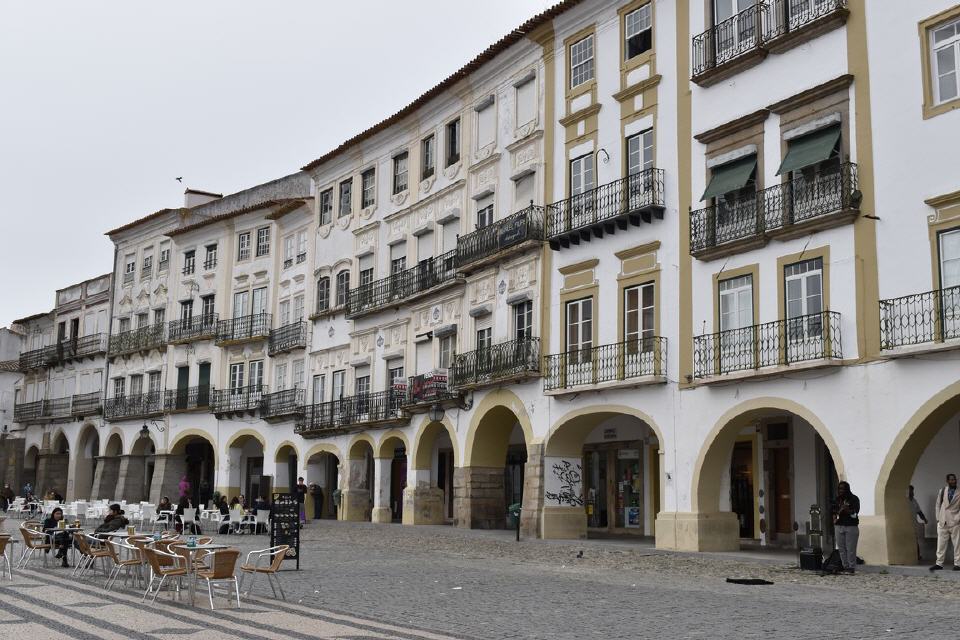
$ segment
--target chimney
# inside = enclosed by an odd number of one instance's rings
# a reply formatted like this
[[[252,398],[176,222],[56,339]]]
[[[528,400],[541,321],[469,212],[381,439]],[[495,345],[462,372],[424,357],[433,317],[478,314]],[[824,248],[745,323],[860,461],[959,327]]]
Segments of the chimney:
[[[187,188],[184,193],[184,205],[187,209],[204,204],[223,197],[222,194]]]

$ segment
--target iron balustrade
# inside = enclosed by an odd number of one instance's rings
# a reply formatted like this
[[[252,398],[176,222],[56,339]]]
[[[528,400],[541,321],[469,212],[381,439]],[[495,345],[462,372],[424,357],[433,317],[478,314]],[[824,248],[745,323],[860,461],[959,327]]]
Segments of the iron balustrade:
[[[283,416],[302,414],[304,410],[305,400],[305,389],[299,388],[293,388],[262,395],[262,415],[266,418],[271,418]]]
[[[269,338],[272,316],[267,312],[218,321],[216,340],[219,343],[267,338]]]
[[[891,299],[880,300],[880,309],[881,349],[885,349],[960,338],[960,285]]]
[[[451,386],[456,389],[464,386],[489,383],[540,372],[539,338],[529,336],[456,355],[451,372]]]
[[[305,252],[303,253],[298,253],[296,257],[296,264],[300,264],[306,261],[307,255]]]
[[[664,205],[663,181],[664,173],[662,169],[650,168],[615,181],[551,204],[546,207],[547,239],[601,222],[649,209],[662,209]]]
[[[199,410],[209,409],[212,389],[211,385],[201,385],[199,386],[182,388],[173,390],[166,390],[164,406],[166,412],[173,412]]]
[[[270,331],[268,348],[268,352],[271,356],[293,350],[306,347],[307,333],[307,322],[299,320]]]
[[[261,408],[263,396],[267,393],[268,389],[266,385],[248,385],[250,386],[227,389],[213,390],[211,408],[214,413],[249,412],[255,411]]]
[[[112,356],[139,351],[158,348],[164,345],[166,341],[166,323],[158,323],[119,333],[110,336],[108,354]]]
[[[530,241],[544,241],[544,207],[532,205],[499,221],[457,238],[455,266],[461,268],[479,260],[487,258],[511,247]]]
[[[104,417],[109,420],[114,420],[132,418],[140,418],[163,413],[164,409],[164,391],[157,391],[111,398],[107,398],[104,403]]]
[[[218,314],[212,313],[169,321],[168,327],[168,338],[170,342],[182,342],[205,339],[211,339],[216,336],[219,321]]]
[[[18,360],[18,371],[24,372],[53,366],[57,361],[57,351],[56,346],[48,346],[20,353]]]
[[[449,386],[449,372],[446,369],[409,377],[406,385],[399,384],[394,386],[396,390],[405,394],[407,405],[428,404],[457,398],[458,394]]]
[[[72,396],[71,411],[71,415],[75,417],[79,417],[99,414],[103,411],[102,395],[100,391],[81,394],[76,394]]]
[[[80,394],[58,398],[40,400],[28,403],[19,403],[15,405],[14,418],[15,422],[27,422],[37,420],[79,417],[96,414],[101,411],[101,393],[97,392]]]
[[[27,422],[31,420],[39,419],[43,414],[44,400],[25,403],[17,403],[14,408],[14,421],[20,423]]]
[[[754,237],[758,237],[764,233],[765,225],[757,194],[753,193],[748,197],[729,202],[718,200],[717,204],[690,212],[690,239],[691,253],[694,254],[727,243]]]
[[[108,339],[107,334],[102,333],[98,333],[71,339],[63,340],[58,343],[56,347],[58,361],[63,362],[75,359],[94,356],[107,353]]]
[[[841,317],[839,312],[825,311],[822,312],[694,337],[694,373],[697,378],[774,366],[783,366],[798,362],[822,359],[843,359],[840,324]]]
[[[609,382],[624,381],[645,377],[666,376],[667,339],[659,336],[642,338],[584,349],[578,349],[545,357],[544,386],[545,391]]]
[[[455,280],[458,274],[455,266],[456,248],[441,255],[423,260],[413,267],[376,281],[349,290],[346,316],[351,317],[389,305],[431,289],[439,285]]]
[[[398,421],[404,418],[402,407],[406,397],[406,393],[393,389],[389,389],[385,391],[344,397],[337,400],[311,405],[306,408],[303,419],[295,423],[295,432],[303,433],[338,430],[377,422]]]
[[[217,265],[217,258],[207,258],[203,263],[203,269],[208,270],[214,269]]]
[[[283,269],[285,269],[289,268],[293,266],[293,258],[288,258],[283,261]]]
[[[847,0],[766,0],[769,7],[768,18],[765,24],[764,39],[770,41],[798,30],[811,23],[846,9]]]

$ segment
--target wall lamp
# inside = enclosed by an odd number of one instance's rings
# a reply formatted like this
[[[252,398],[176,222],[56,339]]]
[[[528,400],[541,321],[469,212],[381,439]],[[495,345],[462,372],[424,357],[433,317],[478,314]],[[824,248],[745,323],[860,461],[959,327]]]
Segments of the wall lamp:
[[[149,438],[150,430],[148,423],[144,422],[139,432],[139,438]],[[158,432],[164,432],[166,428],[157,423],[156,420],[150,420],[151,425],[156,428]]]

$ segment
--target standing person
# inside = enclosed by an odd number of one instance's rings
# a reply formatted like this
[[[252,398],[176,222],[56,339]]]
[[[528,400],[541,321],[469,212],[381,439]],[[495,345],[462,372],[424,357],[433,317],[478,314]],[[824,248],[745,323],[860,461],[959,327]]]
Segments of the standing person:
[[[845,481],[838,482],[837,495],[832,509],[836,539],[844,570],[851,574],[855,573],[857,547],[859,535],[859,515],[860,503],[859,498],[851,492],[849,483]]]
[[[179,492],[179,497],[185,497],[189,496],[191,486],[189,481],[186,475],[183,475],[180,481],[178,486]]]
[[[14,499],[15,495],[12,489],[8,483],[5,483],[2,490],[0,490],[0,509],[5,512],[10,504]]]
[[[303,477],[298,477],[298,483],[295,488],[295,492],[299,508],[301,527],[306,523],[305,510],[305,498],[308,490]]]
[[[957,476],[952,473],[946,475],[947,484],[939,490],[935,504],[935,511],[937,526],[937,540],[936,563],[930,567],[930,571],[942,570],[944,565],[948,543],[952,541],[953,547],[953,570],[960,571],[958,554],[960,547],[960,493],[957,489]]]
[[[25,499],[29,499],[33,493],[33,489],[32,484],[28,481],[23,485],[22,492]]]
[[[918,502],[915,497],[915,490],[913,485],[909,485],[908,498],[910,505],[910,511],[916,539],[917,543],[917,557],[918,561],[922,560],[922,547],[925,536],[925,526],[928,522],[926,516],[922,511]]]
[[[206,505],[208,500],[210,500],[210,486],[205,477],[199,482],[199,504],[198,506],[202,508]]]
[[[322,519],[323,513],[323,507],[324,501],[323,488],[316,483],[311,483],[309,486],[310,492],[313,497],[314,503],[314,519]]]

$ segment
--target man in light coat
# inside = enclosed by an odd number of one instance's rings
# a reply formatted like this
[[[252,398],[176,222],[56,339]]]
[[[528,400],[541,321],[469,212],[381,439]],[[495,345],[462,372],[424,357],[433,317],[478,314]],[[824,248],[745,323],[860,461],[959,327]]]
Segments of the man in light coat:
[[[939,490],[935,504],[935,509],[937,528],[937,541],[936,564],[930,567],[930,571],[942,570],[945,560],[948,543],[952,541],[953,546],[954,562],[953,571],[960,571],[960,566],[958,566],[960,550],[960,491],[957,487],[957,476],[951,473],[946,476],[947,485]]]

